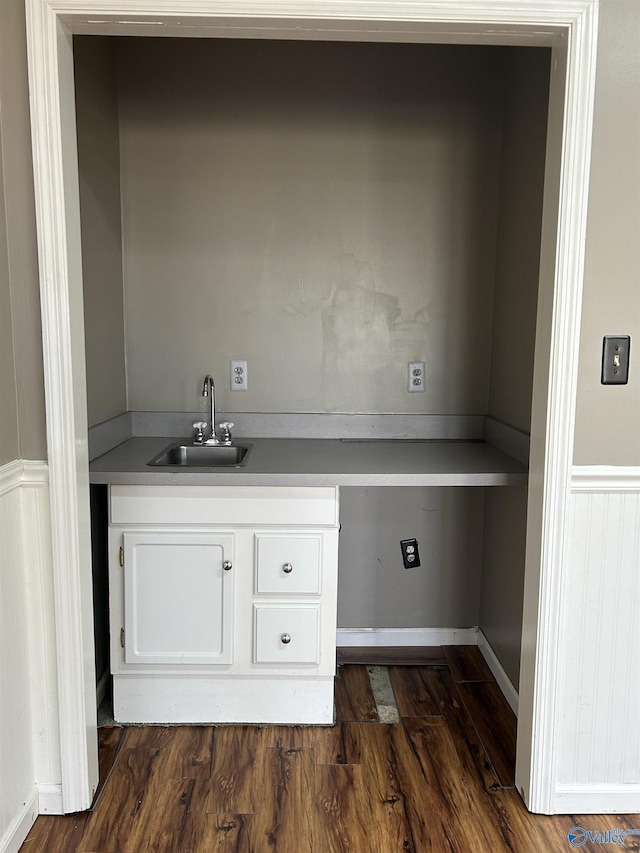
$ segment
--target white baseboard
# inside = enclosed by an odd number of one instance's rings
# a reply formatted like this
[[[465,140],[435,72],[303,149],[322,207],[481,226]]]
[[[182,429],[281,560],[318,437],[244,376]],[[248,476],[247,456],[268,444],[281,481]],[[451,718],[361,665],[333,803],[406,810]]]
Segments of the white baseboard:
[[[338,628],[336,633],[337,647],[400,647],[454,645],[476,645],[478,627],[468,628]]]
[[[64,814],[63,804],[62,783],[38,783],[39,809],[40,814]]]
[[[562,814],[635,814],[640,813],[640,784],[636,783],[627,784],[595,785],[556,785],[553,800],[553,813]],[[590,829],[587,820],[583,820],[580,825],[586,830]]]
[[[35,821],[38,815],[38,791],[35,785],[19,811],[10,822],[6,830],[0,839],[0,853],[18,853],[19,850]]]
[[[517,718],[518,715],[519,695],[481,629],[479,629],[477,636],[477,645],[494,677],[504,696]]]
[[[274,679],[254,674],[240,676],[206,675],[189,677],[160,675],[156,676],[136,675],[115,675],[113,681],[113,704],[114,718],[117,722],[139,724],[223,724],[231,722],[238,725],[268,724],[283,725],[334,725],[334,675],[296,675]]]

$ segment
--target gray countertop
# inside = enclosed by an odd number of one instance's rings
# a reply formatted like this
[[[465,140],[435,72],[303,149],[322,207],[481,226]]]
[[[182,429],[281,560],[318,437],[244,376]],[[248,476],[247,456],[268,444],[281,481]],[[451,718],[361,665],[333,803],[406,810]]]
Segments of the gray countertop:
[[[253,448],[245,467],[190,468],[150,467],[146,464],[172,442],[190,443],[190,439],[159,437],[134,437],[90,463],[90,482],[96,484],[165,485],[330,486],[486,486],[527,484],[527,470],[525,466],[482,441],[436,441],[305,439],[238,439],[236,444],[252,444]]]

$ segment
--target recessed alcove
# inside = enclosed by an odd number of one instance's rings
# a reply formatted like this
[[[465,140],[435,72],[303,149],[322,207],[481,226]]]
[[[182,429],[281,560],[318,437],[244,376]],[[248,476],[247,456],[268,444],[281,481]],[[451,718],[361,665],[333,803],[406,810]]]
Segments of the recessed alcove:
[[[81,199],[89,425],[127,412],[188,413],[198,406],[202,374],[215,374],[221,410],[242,413],[447,416],[453,422],[479,416],[528,436],[530,426],[550,59],[548,48],[84,37],[74,41]],[[346,487],[342,489],[338,626],[347,629],[465,629],[480,625],[516,689],[518,685],[527,488],[519,487]],[[228,361],[246,357],[250,373],[249,392],[233,395],[228,386]],[[420,540],[422,567],[404,571],[398,541],[411,536]],[[426,393],[407,394],[407,361],[426,361]]]

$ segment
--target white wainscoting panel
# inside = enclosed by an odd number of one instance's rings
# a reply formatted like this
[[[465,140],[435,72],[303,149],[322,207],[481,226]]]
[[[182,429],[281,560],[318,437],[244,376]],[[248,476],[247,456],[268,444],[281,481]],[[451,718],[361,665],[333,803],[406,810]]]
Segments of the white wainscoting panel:
[[[574,470],[568,543],[566,585],[564,589],[561,634],[564,651],[558,684],[560,702],[556,803],[559,811],[565,811],[570,802],[573,812],[602,812],[640,811],[640,473],[637,468],[612,479],[611,472],[595,468]]]
[[[30,642],[30,670],[35,692],[32,707],[33,745],[36,779],[40,793],[40,813],[62,814],[62,797],[57,682],[55,614],[52,570],[48,470],[46,463],[23,461],[22,504],[24,528],[23,545],[28,592],[28,623]]]
[[[46,463],[16,461],[0,467],[0,677],[2,684],[0,695],[0,754],[2,764],[0,778],[0,853],[18,850],[41,806],[39,783],[47,785],[49,792],[60,788],[60,765],[55,677],[55,640],[50,547],[50,524],[48,508],[48,471]],[[51,811],[57,806],[55,798],[50,797]]]
[[[24,524],[22,508],[22,466],[20,462],[13,462],[0,468],[0,679],[3,687],[0,693],[0,759],[2,763],[0,778],[0,850],[9,850],[19,839],[15,833],[24,831],[26,818],[33,810],[24,812],[24,803],[32,801],[35,782],[32,736],[30,721],[32,692],[28,662],[29,641],[28,620],[28,590],[24,569]]]

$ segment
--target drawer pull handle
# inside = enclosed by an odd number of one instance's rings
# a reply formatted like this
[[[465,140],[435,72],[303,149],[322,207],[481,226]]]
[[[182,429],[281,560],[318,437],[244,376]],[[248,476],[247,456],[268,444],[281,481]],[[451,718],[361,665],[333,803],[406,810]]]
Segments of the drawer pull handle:
[[[225,571],[229,571],[232,569],[233,565],[231,561],[228,560],[223,562],[223,568]]]
[[[291,563],[285,563],[283,566],[283,571],[288,574],[292,572],[293,571],[293,567]]]
[[[291,641],[291,636],[286,633],[281,636],[281,642],[286,645],[290,643]]]

